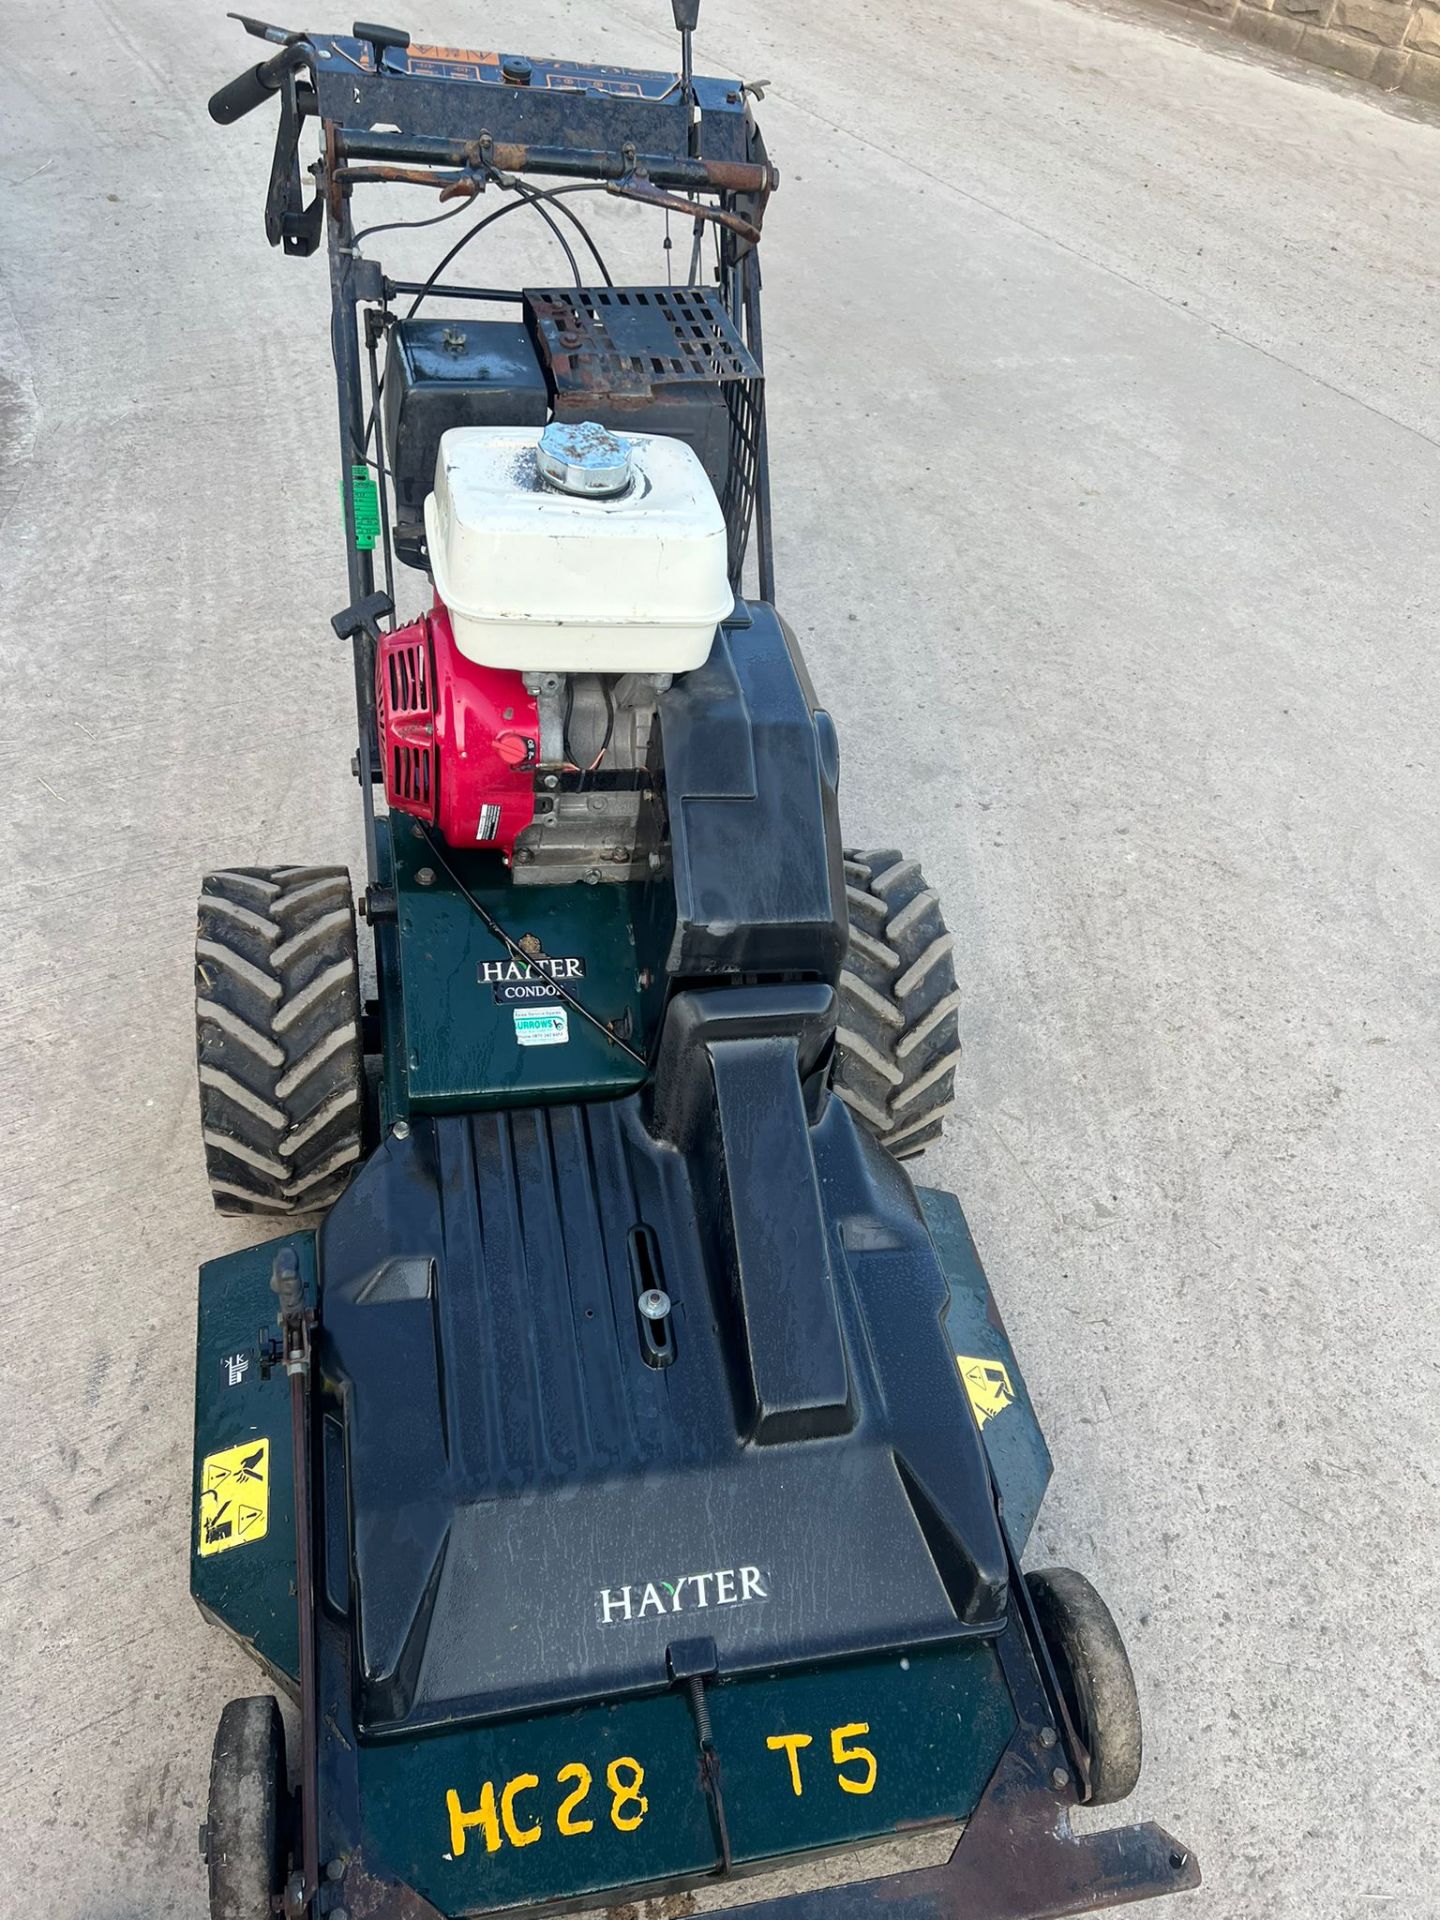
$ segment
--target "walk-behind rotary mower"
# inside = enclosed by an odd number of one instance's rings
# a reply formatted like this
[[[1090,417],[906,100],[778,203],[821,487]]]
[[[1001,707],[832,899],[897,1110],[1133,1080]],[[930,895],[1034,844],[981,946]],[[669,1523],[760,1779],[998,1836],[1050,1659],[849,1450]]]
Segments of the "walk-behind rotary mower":
[[[221,123],[279,98],[265,230],[289,254],[328,248],[350,601],[333,625],[354,650],[369,993],[348,874],[338,867],[221,868],[202,883],[196,958],[200,1108],[215,1204],[289,1230],[201,1269],[192,1590],[298,1707],[293,1772],[275,1698],[236,1700],[220,1718],[203,1837],[213,1920],[392,1920],[574,1910],[800,1865],[816,1891],[750,1889],[762,1920],[990,1920],[1070,1914],[1196,1885],[1192,1855],[1153,1824],[1075,1833],[1071,1811],[1127,1796],[1141,1766],[1137,1693],[1115,1624],[1081,1574],[1019,1565],[1050,1472],[1046,1447],[956,1199],[912,1185],[901,1163],[935,1140],[954,1092],[959,991],[936,896],[900,852],[842,850],[836,737],[773,598],[757,247],[775,175],[751,112],[757,89],[691,71],[695,0],[675,0],[679,71],[654,73],[426,46],[370,24],[342,36],[243,24],[276,49],[210,101]],[[390,278],[354,228],[353,199],[386,184],[435,190],[459,237],[424,281]],[[616,286],[582,214],[596,192],[639,203],[683,238],[663,284]],[[465,278],[466,244],[521,209],[544,222],[567,282],[503,292]],[[948,1829],[932,1865],[833,1886],[822,1857],[921,1828]],[[424,612],[398,619],[396,567]]]

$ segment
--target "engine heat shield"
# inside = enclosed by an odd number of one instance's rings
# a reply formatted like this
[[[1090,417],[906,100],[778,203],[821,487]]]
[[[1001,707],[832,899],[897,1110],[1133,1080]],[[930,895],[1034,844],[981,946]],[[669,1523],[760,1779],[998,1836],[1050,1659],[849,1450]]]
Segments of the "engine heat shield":
[[[537,705],[517,671],[480,665],[466,658],[455,645],[448,611],[438,599],[429,615],[381,637],[376,657],[376,705],[386,797],[392,811],[409,814],[437,827],[446,843],[457,848],[484,847],[511,856],[517,837],[534,817],[534,770],[540,750]]]

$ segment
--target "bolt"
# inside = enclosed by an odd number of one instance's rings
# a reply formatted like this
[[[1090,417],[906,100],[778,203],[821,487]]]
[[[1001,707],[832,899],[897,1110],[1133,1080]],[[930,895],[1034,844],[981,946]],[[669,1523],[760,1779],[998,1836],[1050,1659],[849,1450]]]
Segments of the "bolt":
[[[435,876],[433,869],[426,867],[422,867],[417,871],[416,876],[417,883],[423,887],[429,887],[434,884]]]
[[[403,1140],[409,1137],[411,1130],[409,1122],[402,1118],[393,1122],[392,1133],[396,1139]]]
[[[1188,1866],[1190,1857],[1187,1850],[1179,1848],[1174,1848],[1169,1856],[1172,1869],[1176,1871],[1182,1871]]]
[[[547,789],[552,791],[559,786],[559,778],[555,773],[550,773],[543,776],[542,785]]]
[[[671,1302],[667,1293],[659,1289],[647,1289],[639,1295],[637,1303],[640,1313],[651,1322],[657,1322],[667,1318],[671,1310]]]
[[[346,1870],[346,1864],[343,1858],[337,1856],[328,1862],[325,1870],[327,1878],[332,1881],[338,1881],[343,1878]]]
[[[600,883],[602,876],[599,869],[595,868],[590,868],[583,877],[585,885],[596,885]]]
[[[1038,1737],[1041,1746],[1046,1749],[1051,1749],[1057,1744],[1057,1731],[1052,1727],[1046,1726],[1040,1730]]]
[[[595,795],[590,798],[588,802],[589,810],[594,813],[603,813],[606,809],[606,803],[603,796]]]
[[[418,839],[425,838],[423,826],[417,821],[412,823],[411,832],[412,837]]]
[[[1053,1786],[1058,1790],[1063,1790],[1070,1785],[1070,1773],[1063,1767],[1056,1767],[1052,1772],[1050,1777]]]
[[[646,968],[640,971],[638,977],[638,984],[643,989],[647,989],[652,984],[653,976],[650,969]]]
[[[619,864],[627,863],[631,856],[628,848],[622,846],[611,849],[610,856],[612,862]]]

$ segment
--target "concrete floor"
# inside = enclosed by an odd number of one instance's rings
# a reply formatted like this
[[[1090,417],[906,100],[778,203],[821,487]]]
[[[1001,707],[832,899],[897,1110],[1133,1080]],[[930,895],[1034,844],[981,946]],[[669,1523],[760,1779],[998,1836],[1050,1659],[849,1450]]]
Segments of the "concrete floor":
[[[1043,0],[706,2],[700,63],[773,81],[763,118],[785,180],[766,233],[780,592],[842,731],[848,833],[909,843],[945,894],[968,989],[959,1124],[926,1171],[963,1195],[1059,1463],[1036,1550],[1095,1576],[1128,1633],[1147,1713],[1148,1761],[1137,1805],[1197,1847],[1208,1876],[1195,1919],[1336,1920],[1440,1914],[1437,1425],[1437,831],[1435,230],[1440,134],[1361,95],[1209,52],[1153,23]],[[59,1920],[144,1920],[205,1910],[194,1840],[216,1712],[253,1674],[186,1597],[193,1266],[248,1236],[210,1213],[196,1138],[188,950],[196,875],[221,862],[356,859],[347,666],[325,623],[343,596],[321,267],[271,255],[259,232],[270,120],[213,129],[202,99],[248,57],[238,29],[178,0],[9,0],[0,70],[0,686],[4,1315],[0,1912]],[[484,11],[441,0],[406,22],[431,37],[669,64],[663,0]],[[550,276],[542,239],[496,247],[494,271]],[[631,247],[654,216],[620,214],[618,244]]]

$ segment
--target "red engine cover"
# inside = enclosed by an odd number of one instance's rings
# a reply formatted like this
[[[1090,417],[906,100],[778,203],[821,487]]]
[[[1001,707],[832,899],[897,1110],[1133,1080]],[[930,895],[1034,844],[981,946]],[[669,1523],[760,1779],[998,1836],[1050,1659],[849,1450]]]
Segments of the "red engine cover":
[[[446,843],[457,848],[483,846],[501,850],[508,861],[517,837],[534,817],[534,770],[540,745],[536,704],[517,671],[480,666],[466,658],[456,647],[447,611],[438,599],[429,615],[380,638],[376,664],[376,702],[386,795],[390,808],[436,825]]]

